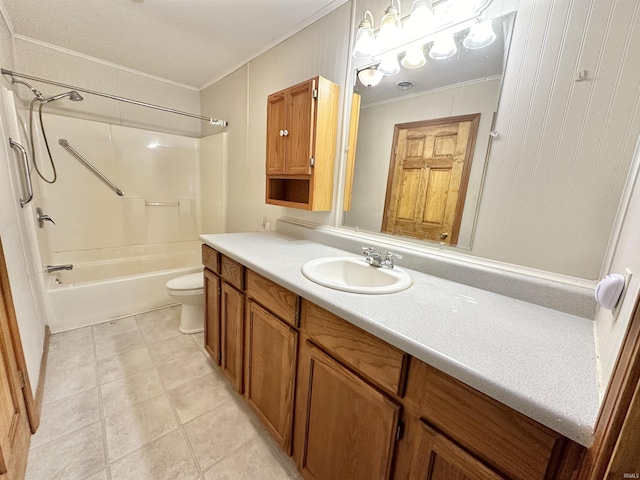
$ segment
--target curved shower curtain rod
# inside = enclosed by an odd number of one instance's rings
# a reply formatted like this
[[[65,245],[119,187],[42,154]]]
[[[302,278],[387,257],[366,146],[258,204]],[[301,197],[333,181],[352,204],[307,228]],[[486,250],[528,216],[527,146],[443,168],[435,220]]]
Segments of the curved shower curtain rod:
[[[1,68],[0,72],[4,75],[10,76],[13,84],[15,82],[14,77],[22,78],[41,82],[93,95],[100,96],[127,103],[129,103],[145,107],[194,118],[206,121],[215,126],[220,126],[225,127],[229,125],[227,121],[194,114],[173,109],[148,103],[91,90],[33,76],[15,72]]]

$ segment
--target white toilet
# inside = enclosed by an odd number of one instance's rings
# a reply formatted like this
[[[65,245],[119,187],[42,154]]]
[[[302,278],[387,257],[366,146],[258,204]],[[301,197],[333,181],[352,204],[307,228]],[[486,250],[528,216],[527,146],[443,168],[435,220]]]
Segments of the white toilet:
[[[179,330],[185,334],[191,334],[200,332],[204,330],[204,283],[203,272],[181,276],[168,281],[166,284],[167,294],[178,302],[182,304],[181,320]]]

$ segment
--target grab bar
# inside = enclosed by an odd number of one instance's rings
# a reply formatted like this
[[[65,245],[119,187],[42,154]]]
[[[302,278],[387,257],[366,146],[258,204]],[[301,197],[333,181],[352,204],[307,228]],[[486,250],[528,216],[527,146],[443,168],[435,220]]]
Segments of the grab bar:
[[[23,207],[30,202],[33,198],[33,191],[30,173],[28,162],[28,158],[27,153],[24,147],[20,144],[16,142],[9,138],[10,146],[14,148],[18,149],[21,154],[24,170],[23,176],[26,181],[21,183],[26,183],[27,191],[27,198],[25,199],[20,198],[20,206]]]
[[[148,206],[179,206],[179,202],[177,201],[145,201],[145,205]]]
[[[80,161],[113,190],[116,194],[120,196],[124,196],[124,193],[114,184],[106,177],[100,172],[88,161],[79,153],[72,147],[71,147],[66,139],[59,139],[59,144]]]

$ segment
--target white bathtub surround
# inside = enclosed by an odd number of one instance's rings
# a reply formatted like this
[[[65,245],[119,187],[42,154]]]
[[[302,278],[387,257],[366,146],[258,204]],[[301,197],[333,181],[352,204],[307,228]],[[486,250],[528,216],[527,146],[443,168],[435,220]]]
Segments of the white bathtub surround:
[[[45,293],[48,309],[49,325],[53,333],[95,324],[102,321],[146,311],[177,303],[166,293],[165,282],[180,276],[201,271],[200,241],[182,242],[68,252],[52,255],[53,264],[74,264],[72,271],[65,270],[45,275],[47,279],[47,289]]]
[[[306,279],[301,272],[301,266],[310,259],[338,255],[355,256],[354,252],[341,250],[305,239],[265,232],[212,235],[204,235],[200,238],[210,246],[264,276],[476,389],[583,445],[590,445],[599,407],[596,377],[596,364],[592,320],[518,300],[409,269],[407,263],[401,266],[411,274],[414,284],[409,289],[390,295],[364,295],[343,292],[320,286]]]

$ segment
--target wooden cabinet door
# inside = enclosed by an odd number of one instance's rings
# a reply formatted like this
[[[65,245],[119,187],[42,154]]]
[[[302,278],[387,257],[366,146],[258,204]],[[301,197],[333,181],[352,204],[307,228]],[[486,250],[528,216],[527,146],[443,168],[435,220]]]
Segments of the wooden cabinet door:
[[[24,477],[31,433],[22,388],[24,379],[19,371],[11,335],[10,317],[15,315],[4,262],[4,255],[0,243],[0,274],[2,278],[0,285],[0,479],[19,479]]]
[[[222,282],[220,308],[221,340],[221,365],[224,372],[231,382],[237,392],[242,393],[243,365],[244,305],[245,298],[244,294],[240,292],[225,282]]]
[[[220,279],[209,270],[204,268],[205,302],[205,324],[204,328],[205,344],[205,348],[216,364],[220,365],[221,360],[220,349]]]
[[[411,480],[504,480],[505,477],[500,476],[480,461],[441,434],[436,431],[422,420],[418,443],[418,452],[412,466]]]
[[[285,174],[285,141],[289,138],[282,133],[287,129],[286,122],[286,112],[288,104],[288,97],[284,91],[268,96],[267,115],[267,132],[266,141],[267,145],[266,164],[266,174]]]
[[[315,111],[315,101],[313,97],[313,91],[315,87],[315,81],[311,80],[289,89],[289,107],[287,111],[287,127],[288,135],[285,140],[286,148],[285,152],[286,171],[287,175],[304,175],[311,174],[310,160],[313,150],[313,134],[315,127],[314,115]]]
[[[284,450],[290,454],[292,436],[294,389],[297,353],[298,332],[254,302],[250,300],[246,322],[246,352],[245,397],[250,405]]]
[[[385,395],[348,370],[307,340],[301,352],[296,417],[296,457],[300,471],[306,479],[323,480],[348,479],[353,480],[372,480],[389,478],[399,419],[400,407]]]

